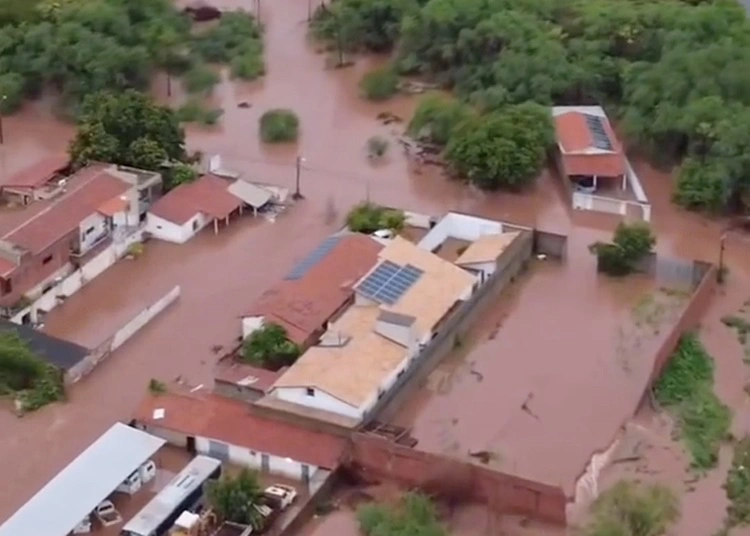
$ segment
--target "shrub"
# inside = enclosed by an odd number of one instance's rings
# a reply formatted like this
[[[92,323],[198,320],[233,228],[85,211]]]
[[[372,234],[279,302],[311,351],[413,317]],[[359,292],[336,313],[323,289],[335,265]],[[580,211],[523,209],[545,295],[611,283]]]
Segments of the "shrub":
[[[728,178],[730,174],[728,169],[719,159],[713,158],[706,160],[693,157],[687,157],[679,168],[673,200],[678,204],[688,209],[715,212],[722,210],[728,203],[731,191]]]
[[[380,136],[374,136],[369,138],[367,142],[367,146],[368,156],[372,159],[382,158],[386,153],[389,147],[389,143],[387,139]]]
[[[368,202],[364,202],[354,206],[347,216],[347,225],[351,231],[365,233],[369,234],[381,229],[390,229],[398,232],[404,228],[406,217],[402,210],[387,209],[378,205]]]
[[[5,114],[10,114],[18,110],[23,102],[24,96],[24,80],[22,76],[13,72],[0,75],[0,113]]]
[[[619,481],[610,489],[601,494],[592,507],[591,520],[583,530],[583,536],[625,535],[652,536],[660,536],[666,533],[669,528],[680,516],[679,501],[672,490],[660,484],[643,486],[631,481]]]
[[[421,98],[407,129],[408,134],[413,137],[441,145],[447,144],[456,127],[472,115],[471,108],[455,99],[446,97],[440,94],[432,93]]]
[[[627,275],[635,271],[639,262],[653,251],[656,239],[649,225],[645,222],[620,223],[615,231],[612,243],[597,242],[589,246],[590,251],[597,256],[597,270],[612,276],[622,276]]]
[[[429,498],[423,494],[411,492],[405,495],[395,507],[382,504],[372,503],[361,506],[356,513],[360,529],[365,536],[387,536],[406,535],[447,536],[448,532],[439,521],[435,507]]]
[[[230,61],[235,57],[246,52],[249,43],[257,44],[259,52],[263,49],[260,43],[261,31],[253,16],[244,12],[224,13],[219,22],[215,27],[196,37],[193,43],[193,52],[205,61],[211,63],[221,63]]]
[[[243,343],[242,352],[242,359],[251,364],[276,370],[294,363],[301,353],[300,347],[288,339],[286,331],[282,326],[269,322],[251,333]]]
[[[197,63],[184,73],[183,80],[185,87],[189,93],[210,93],[219,82],[220,78],[218,74],[205,64]]]
[[[254,80],[265,74],[265,66],[262,54],[262,48],[259,43],[252,43],[238,50],[230,62],[230,69],[233,77],[249,81]]]
[[[746,437],[735,443],[732,463],[724,485],[730,504],[727,509],[727,524],[729,528],[738,525],[746,525],[750,523],[750,437]]]
[[[388,67],[384,67],[367,72],[360,81],[360,88],[365,98],[374,101],[383,101],[393,96],[398,90],[398,77],[392,68]]]
[[[296,141],[298,137],[299,124],[299,120],[297,116],[292,110],[286,109],[273,109],[265,112],[261,117],[259,122],[260,136],[265,143],[279,143]]]
[[[234,477],[225,475],[217,481],[208,483],[207,494],[209,503],[222,521],[228,521],[245,525],[252,525],[255,529],[259,529],[263,523],[258,511],[254,506],[260,504],[262,497],[261,485],[257,472],[244,468]]]
[[[196,168],[188,164],[178,163],[168,170],[166,184],[169,190],[181,184],[189,183],[194,181],[198,178],[199,174]]]
[[[177,117],[179,121],[188,123],[195,122],[208,126],[216,124],[223,114],[222,108],[207,108],[197,100],[193,99],[189,99],[186,103],[181,106],[177,111]]]

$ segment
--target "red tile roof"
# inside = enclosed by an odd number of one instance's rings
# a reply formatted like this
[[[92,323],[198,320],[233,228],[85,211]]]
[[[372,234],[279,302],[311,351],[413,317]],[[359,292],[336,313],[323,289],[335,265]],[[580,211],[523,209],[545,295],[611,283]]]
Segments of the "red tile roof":
[[[241,207],[243,202],[228,191],[230,181],[208,174],[201,177],[194,182],[180,185],[169,192],[155,203],[149,211],[156,216],[179,225],[183,224],[199,213],[203,213],[215,219],[222,219]]]
[[[76,229],[85,218],[97,212],[98,208],[106,202],[123,194],[133,186],[107,173],[105,165],[92,165],[80,171],[69,181],[68,192],[49,206],[6,234],[2,239],[35,253],[42,251]]]
[[[67,154],[57,154],[43,159],[23,169],[9,177],[2,186],[8,187],[37,188],[42,186],[53,178],[55,174],[69,166],[69,158]]]
[[[283,279],[262,294],[243,316],[263,316],[265,321],[277,323],[285,328],[289,339],[298,344],[303,344],[317,331],[353,296],[352,285],[369,271],[378,260],[378,255],[383,246],[368,236],[360,234],[343,235],[335,246],[323,257],[314,264],[297,280]]]
[[[613,152],[586,153],[594,148],[592,135],[586,121],[586,114],[578,111],[571,111],[555,116],[555,125],[558,142],[561,147],[561,158],[564,171],[567,176],[581,175],[585,176],[614,177],[622,176],[626,171],[626,164],[622,146],[608,121],[603,122],[606,133],[613,147]]]
[[[337,468],[347,444],[344,438],[315,431],[274,420],[263,418],[253,414],[248,404],[211,394],[202,395],[175,393],[167,393],[158,395],[147,395],[134,417],[136,421],[145,425],[170,430],[184,435],[208,438],[260,452],[282,457],[287,457],[299,462],[329,469]],[[164,409],[164,419],[154,419],[153,412],[157,409]]]
[[[126,211],[128,209],[129,203],[127,199],[122,197],[115,197],[105,202],[97,208],[97,211],[103,215],[111,217],[118,213]]]

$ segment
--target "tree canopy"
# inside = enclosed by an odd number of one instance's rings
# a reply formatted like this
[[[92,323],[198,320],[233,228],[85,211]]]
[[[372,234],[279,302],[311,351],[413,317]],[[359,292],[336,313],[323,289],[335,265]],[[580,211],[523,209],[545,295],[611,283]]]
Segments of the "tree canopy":
[[[128,90],[118,94],[101,92],[90,95],[83,102],[78,123],[78,132],[70,147],[71,158],[75,165],[83,165],[92,161],[102,161],[131,166],[148,170],[158,170],[166,161],[180,161],[185,158],[184,133],[177,120],[176,114],[169,108],[157,105],[145,95],[134,90]]]
[[[367,504],[359,508],[357,515],[360,528],[364,536],[447,536],[448,532],[439,521],[435,507],[427,496],[417,493],[407,493],[396,507],[375,503]]]
[[[288,339],[285,328],[275,323],[268,323],[254,331],[245,339],[242,349],[242,358],[249,363],[274,370],[293,364],[301,353],[301,348],[296,344]]]
[[[680,170],[674,199],[690,208],[722,210],[735,206],[750,207],[750,130],[745,127],[750,116],[750,22],[739,4],[734,0],[636,2],[616,0],[575,0],[563,3],[552,0],[337,0],[319,11],[312,26],[313,33],[330,41],[340,40],[346,49],[396,50],[396,66],[400,73],[422,75],[456,91],[458,98],[487,112],[529,101],[543,105],[602,104],[625,131],[629,139],[665,163],[687,161]]]
[[[15,80],[7,81],[9,73],[21,80],[22,94],[26,97],[35,97],[48,88],[59,94],[66,109],[77,113],[77,106],[85,96],[101,91],[147,90],[154,70],[161,69],[171,74],[180,74],[199,60],[228,62],[241,57],[236,75],[248,78],[262,75],[262,49],[259,26],[249,14],[227,13],[212,31],[191,33],[191,21],[167,0],[54,0],[20,2],[14,1],[0,8],[0,19],[10,23],[0,27],[0,89],[5,95],[9,84],[15,107],[21,102],[16,97]],[[256,69],[247,68],[251,52]]]
[[[244,467],[235,477],[224,476],[218,481],[209,483],[207,496],[211,506],[222,520],[252,526],[257,529],[262,525],[261,513],[254,507],[260,503],[262,496],[262,490],[257,473]]]

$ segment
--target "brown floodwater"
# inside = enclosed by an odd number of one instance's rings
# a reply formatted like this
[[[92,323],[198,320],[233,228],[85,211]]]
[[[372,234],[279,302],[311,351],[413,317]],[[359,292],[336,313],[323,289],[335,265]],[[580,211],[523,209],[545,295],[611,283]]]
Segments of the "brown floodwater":
[[[376,115],[386,110],[408,120],[415,99],[402,97],[378,106],[360,100],[356,84],[364,71],[381,60],[359,60],[351,69],[326,69],[327,55],[319,53],[306,41],[307,0],[262,3],[261,19],[265,26],[267,75],[257,83],[235,83],[225,78],[211,98],[225,110],[220,126],[214,128],[188,127],[188,146],[208,154],[222,154],[225,167],[232,167],[254,180],[290,187],[294,186],[296,157],[304,157],[300,186],[306,199],[273,222],[240,220],[216,236],[207,231],[183,247],[150,242],[145,255],[109,271],[48,316],[49,331],[83,341],[101,340],[138,310],[175,284],[182,285],[182,298],[71,391],[70,400],[19,419],[6,412],[0,412],[0,469],[12,486],[0,486],[0,520],[9,515],[115,420],[128,420],[151,377],[168,381],[178,377],[191,384],[210,384],[216,346],[229,344],[240,334],[238,316],[247,304],[336,225],[351,204],[368,197],[377,202],[435,214],[454,209],[572,234],[569,269],[591,263],[585,245],[608,234],[617,222],[612,218],[570,213],[553,176],[545,173],[530,192],[523,195],[481,193],[443,178],[436,167],[417,168],[405,159],[396,141],[401,126],[381,124]],[[718,391],[724,400],[741,409],[747,404],[742,388],[747,373],[736,338],[723,332],[718,319],[750,296],[750,249],[744,237],[729,236],[725,258],[731,273],[726,295],[718,297],[704,325],[708,346],[718,360]],[[659,234],[658,248],[665,253],[716,261],[721,225],[675,209],[669,202],[670,176],[636,164],[654,208],[654,225]],[[12,173],[46,155],[66,149],[74,128],[53,118],[49,101],[29,103],[15,116],[3,118],[5,142],[0,148],[0,182]],[[300,143],[280,148],[264,148],[257,136],[257,120],[265,110],[290,107],[301,117]],[[609,301],[582,299],[573,316],[611,323],[620,309],[632,300],[613,291]],[[557,330],[547,343],[547,353],[559,355],[558,367],[575,356],[581,344],[578,330]],[[557,311],[561,318],[569,314],[542,297],[534,303],[521,299],[525,326],[514,320],[520,330],[530,334],[537,314],[549,321],[547,310]],[[366,158],[365,144],[372,135],[387,136],[392,143],[384,161],[372,166]],[[687,519],[723,509],[723,491],[713,488],[701,496],[700,507],[685,512]],[[494,418],[494,401],[485,393],[483,403],[471,407],[476,423]],[[167,100],[164,79],[159,79],[153,90],[159,99],[179,103],[179,90]],[[330,536],[352,536],[343,524],[324,532]],[[487,526],[487,516],[475,515],[477,532]],[[518,337],[503,329],[508,345],[520,344]],[[225,7],[244,7],[246,2],[224,0]],[[473,526],[470,511],[461,523]],[[574,432],[566,441],[576,441]]]

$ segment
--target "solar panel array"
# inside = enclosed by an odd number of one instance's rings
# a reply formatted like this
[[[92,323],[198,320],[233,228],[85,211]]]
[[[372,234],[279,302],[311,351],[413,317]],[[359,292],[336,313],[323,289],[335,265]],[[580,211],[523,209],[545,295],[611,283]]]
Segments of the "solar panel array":
[[[603,150],[611,151],[613,148],[611,141],[606,131],[603,118],[593,115],[586,114],[586,120],[588,128],[592,136],[594,147]]]
[[[305,276],[308,271],[319,262],[339,243],[341,236],[330,236],[323,241],[317,248],[304,259],[297,264],[288,274],[285,278],[287,280],[297,280]]]
[[[395,304],[405,292],[411,288],[419,279],[423,275],[423,271],[411,265],[401,266],[390,261],[384,261],[357,287],[357,291],[366,297],[384,304],[391,305]]]

